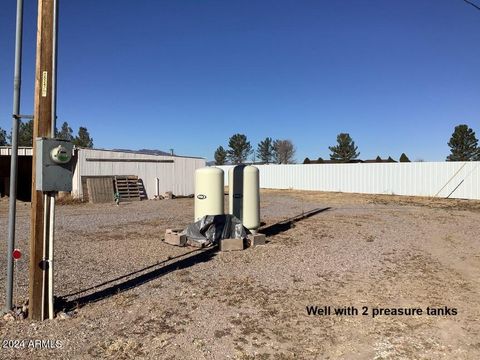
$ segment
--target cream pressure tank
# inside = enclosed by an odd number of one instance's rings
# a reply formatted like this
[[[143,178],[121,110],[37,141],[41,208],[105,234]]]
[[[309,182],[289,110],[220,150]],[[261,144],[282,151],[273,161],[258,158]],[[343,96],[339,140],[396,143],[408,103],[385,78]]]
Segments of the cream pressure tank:
[[[224,214],[224,173],[222,169],[211,167],[206,167],[195,170],[195,188],[194,211],[194,218],[196,222],[205,215],[220,215]]]
[[[241,164],[229,169],[229,213],[240,219],[245,227],[254,233],[260,226],[260,205],[259,182],[259,172],[258,168]]]
[[[254,166],[245,166],[243,170],[243,215],[242,222],[245,227],[254,233],[260,226],[260,202],[259,179],[259,169]]]

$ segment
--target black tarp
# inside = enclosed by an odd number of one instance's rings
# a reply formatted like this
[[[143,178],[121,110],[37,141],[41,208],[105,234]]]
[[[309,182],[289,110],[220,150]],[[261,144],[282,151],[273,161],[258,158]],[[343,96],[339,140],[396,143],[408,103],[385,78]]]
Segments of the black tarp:
[[[208,215],[203,217],[199,220],[189,225],[182,233],[187,236],[187,243],[194,246],[210,246],[216,244],[218,244],[221,239],[230,238],[246,238],[248,230],[243,226],[241,221],[233,215],[226,214],[224,215]]]

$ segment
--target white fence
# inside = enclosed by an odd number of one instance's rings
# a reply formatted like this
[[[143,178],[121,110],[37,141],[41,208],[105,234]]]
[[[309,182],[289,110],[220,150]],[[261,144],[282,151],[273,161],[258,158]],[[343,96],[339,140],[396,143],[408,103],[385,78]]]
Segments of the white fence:
[[[387,194],[421,196],[431,196],[480,200],[480,161],[474,162],[431,162],[387,163],[323,164],[267,165],[258,165],[260,172],[260,187],[274,189],[288,189],[345,192],[375,194]],[[219,166],[225,173],[225,185],[228,185],[228,169],[232,166]]]

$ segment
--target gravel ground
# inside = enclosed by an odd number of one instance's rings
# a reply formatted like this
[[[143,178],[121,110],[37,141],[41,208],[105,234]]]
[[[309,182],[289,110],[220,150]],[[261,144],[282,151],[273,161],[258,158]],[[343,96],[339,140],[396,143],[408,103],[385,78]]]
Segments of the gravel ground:
[[[58,340],[62,347],[53,349],[18,349],[1,347],[0,359],[47,358],[78,359],[99,357],[117,359],[453,359],[480,359],[480,201],[434,200],[407,197],[289,191],[262,191],[262,220],[268,225],[315,208],[331,208],[269,236],[265,246],[229,253],[170,246],[160,241],[167,227],[185,227],[193,218],[193,199],[182,199],[125,203],[120,206],[97,204],[64,205],[57,208],[57,223],[55,269],[55,292],[59,299],[58,306],[74,312],[71,318],[35,322],[27,320],[7,321],[0,319],[0,338],[6,340]],[[15,302],[20,303],[27,298],[28,273],[29,204],[19,203],[17,244],[26,254],[17,264]],[[329,306],[333,309],[352,306],[359,310],[359,315],[307,315],[306,306]],[[6,249],[7,201],[0,198],[0,262],[4,264]],[[422,308],[422,315],[371,315],[374,308],[412,308]],[[450,315],[426,315],[427,307],[444,309],[449,307]],[[5,268],[2,264],[0,271],[0,290],[3,304]],[[366,306],[368,315],[361,315]]]

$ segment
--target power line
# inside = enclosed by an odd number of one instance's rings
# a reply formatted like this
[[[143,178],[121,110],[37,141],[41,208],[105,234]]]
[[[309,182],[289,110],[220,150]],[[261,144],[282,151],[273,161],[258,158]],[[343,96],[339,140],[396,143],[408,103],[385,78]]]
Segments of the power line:
[[[480,10],[480,6],[475,4],[475,3],[472,2],[468,0],[464,0],[464,1],[474,7],[478,10]]]

